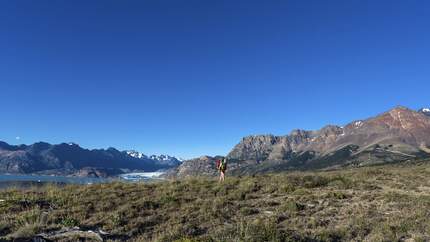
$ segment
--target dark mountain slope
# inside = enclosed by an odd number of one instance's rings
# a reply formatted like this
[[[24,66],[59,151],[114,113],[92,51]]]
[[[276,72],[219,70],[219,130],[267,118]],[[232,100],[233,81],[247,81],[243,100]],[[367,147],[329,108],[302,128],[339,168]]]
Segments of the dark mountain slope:
[[[119,151],[113,148],[89,150],[81,147],[75,144],[68,144],[64,143],[56,145],[52,145],[48,143],[41,142],[26,146],[27,145],[14,146],[0,141],[0,172],[5,173],[28,173],[45,172],[50,170],[55,171],[55,174],[68,174],[75,173],[85,168],[96,168],[104,171],[109,174],[114,174],[129,170],[136,170],[153,171],[161,169],[165,169],[173,167],[170,163],[162,162],[145,157],[141,158],[136,158],[130,155],[126,152]]]

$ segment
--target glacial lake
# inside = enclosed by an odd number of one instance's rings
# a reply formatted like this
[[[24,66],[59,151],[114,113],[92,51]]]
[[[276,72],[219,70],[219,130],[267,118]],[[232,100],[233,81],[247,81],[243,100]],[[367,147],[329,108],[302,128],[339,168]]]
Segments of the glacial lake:
[[[39,186],[43,185],[47,183],[62,184],[86,184],[105,183],[115,181],[133,182],[144,181],[152,181],[159,180],[159,176],[163,174],[163,172],[142,172],[140,173],[136,173],[122,174],[115,178],[100,178],[78,177],[58,176],[36,175],[26,175],[4,174],[0,174],[0,189],[4,189],[10,187],[22,187]]]

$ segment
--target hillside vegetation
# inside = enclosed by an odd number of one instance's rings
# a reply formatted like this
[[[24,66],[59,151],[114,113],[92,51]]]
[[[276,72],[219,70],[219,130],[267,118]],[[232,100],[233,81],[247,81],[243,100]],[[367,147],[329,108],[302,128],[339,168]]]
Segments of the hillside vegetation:
[[[0,236],[5,241],[24,241],[37,238],[41,241],[100,241],[245,241],[430,241],[430,163],[425,161],[420,163],[360,168],[337,171],[288,173],[246,177],[228,177],[225,183],[219,184],[216,180],[208,178],[199,178],[151,183],[114,183],[79,186],[75,185],[60,187],[51,185],[23,190],[15,189],[0,191]]]

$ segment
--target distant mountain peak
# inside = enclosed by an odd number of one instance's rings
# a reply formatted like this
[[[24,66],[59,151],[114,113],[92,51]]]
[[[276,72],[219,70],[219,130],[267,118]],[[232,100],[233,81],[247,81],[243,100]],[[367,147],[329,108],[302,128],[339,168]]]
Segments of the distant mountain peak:
[[[391,109],[391,111],[413,111],[413,110],[407,107],[400,105],[397,106]]]
[[[423,108],[422,111],[425,112],[430,112],[430,109],[428,108]]]
[[[140,152],[133,150],[130,150],[126,151],[127,154],[132,157],[140,159],[147,158],[148,158],[147,156]]]
[[[353,124],[354,126],[355,127],[357,128],[362,126],[363,125],[363,121],[359,120],[356,121],[355,120]]]
[[[177,159],[175,157],[167,155],[162,154],[160,155],[151,155],[150,158],[152,159],[159,160],[163,160],[163,161],[172,159],[173,158]]]
[[[162,155],[153,155],[149,156],[149,159],[157,161],[162,163],[173,164],[171,165],[178,164],[179,164],[183,161],[173,156],[161,154]]]
[[[129,150],[124,152],[128,153],[126,154],[134,158],[141,159],[148,159],[157,162],[161,164],[165,164],[172,165],[172,166],[180,164],[182,161],[182,159],[179,159],[173,156],[161,154],[162,155],[152,155],[148,156],[140,152],[133,150]]]
[[[422,108],[417,112],[421,113],[426,114],[424,115],[430,116],[430,108]]]

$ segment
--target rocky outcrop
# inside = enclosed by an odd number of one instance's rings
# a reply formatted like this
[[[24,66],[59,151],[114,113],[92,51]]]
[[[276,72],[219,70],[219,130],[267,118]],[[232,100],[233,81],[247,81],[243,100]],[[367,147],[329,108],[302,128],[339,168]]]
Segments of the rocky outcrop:
[[[72,176],[82,177],[97,178],[105,178],[110,177],[114,175],[123,173],[127,170],[122,169],[118,169],[110,168],[112,169],[106,168],[97,168],[89,167],[85,167],[80,169],[79,170],[72,174]]]
[[[203,156],[201,157],[184,161],[181,165],[176,168],[167,171],[162,177],[169,178],[185,178],[189,177],[210,176],[215,176],[219,175],[216,165],[217,160],[222,159],[226,157],[220,156],[211,157],[209,156]],[[242,161],[228,160],[227,165],[227,173],[237,175],[248,174],[253,171],[253,167],[258,164],[258,161],[250,160],[246,161]]]
[[[213,176],[217,174],[216,165],[216,160],[222,158],[220,157],[201,156],[201,157],[184,161],[180,166],[171,170],[167,172],[164,176],[170,178],[180,177],[183,178],[187,177],[206,176]]]
[[[243,138],[241,142],[235,147],[233,149],[228,156],[229,158],[243,160],[264,160],[268,158],[271,153],[272,153],[276,146],[281,147],[285,147],[281,144],[286,143],[284,137],[278,137],[271,135],[260,135],[258,136],[250,136]]]
[[[73,240],[80,241],[105,241],[104,238],[108,236],[108,233],[101,230],[96,231],[90,230],[83,230],[78,227],[74,227],[70,228],[65,227],[57,231],[52,231],[48,233],[42,233],[35,236],[31,241],[43,242],[54,241],[69,241]]]

